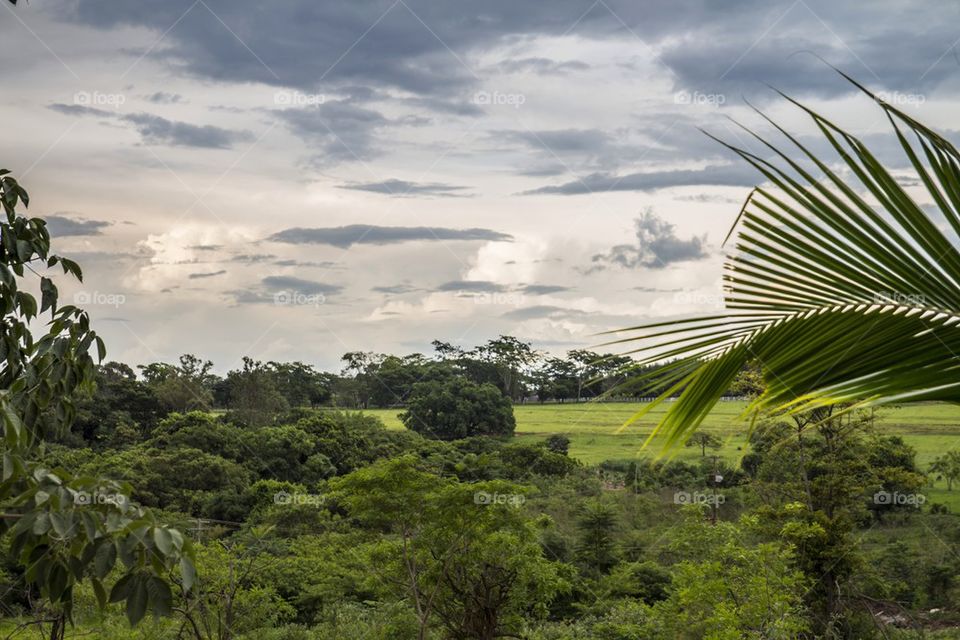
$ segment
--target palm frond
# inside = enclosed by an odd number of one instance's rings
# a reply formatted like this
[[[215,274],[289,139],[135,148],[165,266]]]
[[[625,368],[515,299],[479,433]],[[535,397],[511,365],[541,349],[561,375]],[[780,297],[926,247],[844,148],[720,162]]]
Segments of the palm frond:
[[[724,277],[725,314],[631,327],[629,337],[610,344],[631,343],[641,365],[666,362],[658,370],[629,380],[630,390],[659,395],[659,399],[634,417],[634,421],[674,393],[679,393],[654,432],[669,448],[692,434],[749,361],[759,362],[767,387],[747,410],[799,412],[841,402],[861,407],[893,402],[937,401],[960,402],[960,215],[960,154],[949,141],[878,97],[848,76],[843,76],[874,100],[888,118],[892,131],[924,190],[924,202],[915,200],[860,139],[785,94],[780,94],[807,114],[838,157],[827,163],[764,113],[756,112],[783,136],[791,148],[785,150],[745,127],[741,127],[769,152],[766,157],[714,137],[760,172],[770,185],[752,190],[731,231],[735,249],[725,258]],[[945,221],[940,227],[923,205],[927,199]]]

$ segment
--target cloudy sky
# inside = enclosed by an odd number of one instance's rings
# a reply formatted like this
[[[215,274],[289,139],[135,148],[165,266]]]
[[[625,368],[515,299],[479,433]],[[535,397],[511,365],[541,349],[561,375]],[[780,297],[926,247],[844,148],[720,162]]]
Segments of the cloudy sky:
[[[82,286],[61,282],[64,295],[88,308],[114,359],[141,364],[192,351],[214,360],[220,372],[237,366],[240,358],[298,359],[336,370],[343,351],[428,352],[433,338],[469,346],[505,332],[529,340],[543,350],[560,351],[600,342],[596,333],[649,319],[714,310],[719,300],[723,237],[758,176],[697,129],[701,127],[736,144],[758,148],[731,118],[768,133],[748,102],[812,141],[813,128],[767,85],[797,96],[859,134],[895,167],[902,167],[882,115],[820,60],[835,64],[951,136],[960,95],[959,6],[952,3],[813,1],[486,0],[263,1],[241,0],[36,0],[0,10],[0,48],[4,61],[2,165],[17,174],[32,196],[30,212],[49,219],[56,252],[78,260],[87,274]]]

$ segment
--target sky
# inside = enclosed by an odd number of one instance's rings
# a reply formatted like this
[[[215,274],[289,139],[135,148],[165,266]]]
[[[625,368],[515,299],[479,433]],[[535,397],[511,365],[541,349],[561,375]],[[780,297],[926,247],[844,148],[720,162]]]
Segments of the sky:
[[[468,348],[502,334],[514,335],[549,353],[601,344],[604,332],[658,319],[714,312],[722,306],[723,241],[748,193],[763,177],[702,131],[763,156],[768,153],[750,133],[775,134],[758,109],[817,150],[824,148],[808,118],[773,89],[800,100],[861,137],[891,168],[908,173],[882,112],[828,67],[833,64],[952,139],[960,89],[959,5],[943,2],[846,2],[567,0],[403,0],[318,2],[314,0],[33,0],[0,9],[0,52],[4,61],[2,166],[11,170],[31,194],[30,214],[48,219],[55,251],[82,264],[84,283],[57,278],[62,297],[85,308],[108,345],[108,358],[134,364],[169,361],[188,351],[213,360],[219,372],[238,367],[244,355],[260,360],[299,360],[335,371],[344,352],[429,353],[435,338]]]

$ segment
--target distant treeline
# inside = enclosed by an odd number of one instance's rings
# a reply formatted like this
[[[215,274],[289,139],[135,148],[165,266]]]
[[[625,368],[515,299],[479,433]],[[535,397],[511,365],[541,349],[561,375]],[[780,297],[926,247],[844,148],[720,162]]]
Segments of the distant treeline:
[[[656,376],[657,365],[641,367],[628,356],[579,349],[568,351],[565,357],[549,356],[513,336],[502,336],[468,350],[440,341],[433,341],[434,353],[430,356],[418,353],[402,356],[356,351],[342,355],[343,369],[337,373],[322,371],[302,362],[263,362],[244,357],[242,367],[221,376],[213,373],[213,362],[186,353],[175,363],[157,362],[134,367],[111,361],[98,368],[96,390],[81,408],[80,429],[98,429],[117,415],[128,414],[133,423],[152,424],[167,413],[197,410],[227,410],[253,424],[259,415],[268,415],[291,408],[328,406],[349,409],[404,406],[415,384],[442,381],[458,376],[475,383],[492,385],[514,402],[578,402],[606,395],[613,399],[649,398],[651,385],[631,385],[626,382],[639,374]]]

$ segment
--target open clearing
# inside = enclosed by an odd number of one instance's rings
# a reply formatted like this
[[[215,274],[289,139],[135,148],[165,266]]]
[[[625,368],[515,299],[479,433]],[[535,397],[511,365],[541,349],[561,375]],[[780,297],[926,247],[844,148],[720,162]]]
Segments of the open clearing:
[[[617,432],[645,403],[604,403],[528,404],[515,406],[517,437],[530,440],[543,439],[556,433],[570,437],[570,455],[587,464],[595,464],[606,460],[654,457],[661,451],[654,447],[643,450],[643,444],[666,409],[663,405],[621,432]],[[877,433],[902,436],[917,452],[917,463],[925,471],[935,457],[950,449],[960,448],[960,406],[931,403],[876,409]],[[748,423],[738,419],[746,405],[739,401],[725,401],[718,404],[701,428],[723,438],[724,447],[715,453],[735,464],[746,450],[745,446]],[[960,512],[960,486],[947,493],[945,482],[941,482],[928,489],[928,500],[947,503],[953,513]],[[377,416],[390,428],[404,429],[399,417],[400,409],[374,409],[365,412]],[[681,448],[671,453],[677,459],[693,461],[701,455],[698,448]]]

